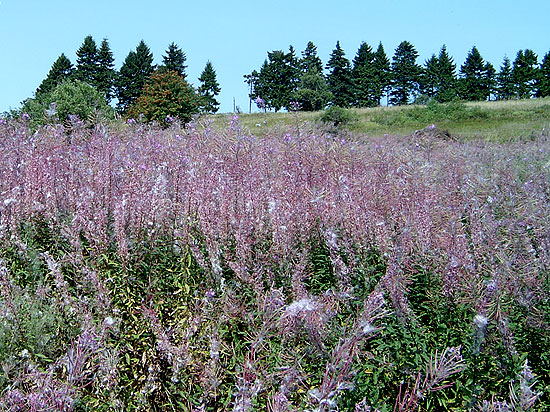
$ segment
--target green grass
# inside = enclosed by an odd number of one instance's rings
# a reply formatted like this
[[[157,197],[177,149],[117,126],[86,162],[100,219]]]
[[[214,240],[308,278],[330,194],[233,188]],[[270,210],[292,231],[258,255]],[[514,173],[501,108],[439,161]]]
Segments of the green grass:
[[[347,126],[350,131],[374,137],[389,135],[405,136],[434,123],[441,129],[447,130],[455,137],[466,140],[475,139],[482,139],[495,142],[502,142],[521,139],[529,139],[532,134],[550,129],[550,98],[537,99],[464,103],[416,105],[393,107],[382,107],[358,109],[353,109],[359,120]],[[267,113],[239,114],[240,122],[243,131],[259,136],[274,128],[286,129],[302,125],[308,122],[320,122],[321,112],[280,113]],[[221,128],[231,120],[231,115],[212,115],[214,128]]]

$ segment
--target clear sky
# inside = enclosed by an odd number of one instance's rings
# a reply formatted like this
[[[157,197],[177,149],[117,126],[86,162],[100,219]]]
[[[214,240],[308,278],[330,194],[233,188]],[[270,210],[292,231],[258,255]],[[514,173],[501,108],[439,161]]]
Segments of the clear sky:
[[[92,35],[98,44],[106,37],[114,54],[116,69],[120,68],[129,51],[134,50],[142,38],[150,48],[156,63],[160,63],[168,45],[174,41],[186,54],[188,80],[198,87],[198,79],[208,59],[213,63],[221,88],[221,112],[233,111],[233,98],[243,111],[248,111],[248,93],[242,76],[259,68],[270,50],[286,50],[292,44],[299,55],[309,41],[313,41],[325,65],[338,39],[348,59],[352,60],[361,42],[365,41],[375,48],[381,41],[390,59],[399,43],[404,40],[411,42],[419,53],[418,62],[422,64],[445,43],[459,69],[472,45],[476,45],[484,58],[492,63],[498,71],[505,54],[513,60],[519,49],[531,48],[541,58],[550,50],[550,2],[546,0],[468,0],[456,1],[434,0],[383,0],[331,1],[327,0],[305,1],[294,0],[262,1],[221,1],[217,0],[187,1],[96,0],[92,1],[30,0],[0,0],[0,112],[19,107],[22,100],[31,97],[59,55],[64,52],[73,63],[77,62],[75,53],[87,35]]]

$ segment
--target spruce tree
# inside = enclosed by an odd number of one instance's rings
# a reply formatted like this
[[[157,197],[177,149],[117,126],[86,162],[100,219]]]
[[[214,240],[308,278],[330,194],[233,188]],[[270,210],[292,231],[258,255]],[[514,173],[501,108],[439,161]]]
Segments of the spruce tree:
[[[435,97],[438,87],[439,65],[439,60],[434,53],[425,63],[425,68],[422,70],[420,86],[421,84],[421,94],[431,98]]]
[[[403,41],[398,46],[393,57],[391,68],[392,84],[392,88],[390,94],[390,103],[396,105],[408,104],[411,98],[415,96],[419,90],[419,85],[422,68],[416,62],[418,53],[412,44],[407,41]]]
[[[353,61],[353,67],[352,71],[353,83],[355,87],[354,94],[354,105],[360,107],[372,107],[378,105],[378,93],[377,76],[375,72],[375,64],[374,66],[375,55],[372,50],[372,47],[365,42],[362,42]]]
[[[321,60],[317,54],[317,48],[313,42],[309,41],[306,46],[306,49],[302,53],[302,57],[299,62],[299,66],[302,72],[311,74],[315,72],[321,74],[323,70],[323,65]]]
[[[499,72],[497,76],[497,100],[505,100],[512,99],[516,94],[516,89],[515,84],[512,73],[512,67],[510,59],[506,56],[505,56]]]
[[[174,71],[184,78],[185,80],[186,76],[185,69],[188,67],[185,65],[186,59],[186,55],[175,43],[171,43],[165,53],[167,54],[163,56],[163,65],[161,66],[162,70],[167,70]]]
[[[207,113],[216,113],[219,108],[219,102],[215,99],[221,90],[216,78],[216,73],[211,62],[208,61],[199,79],[201,83],[198,89],[198,94],[201,100],[201,111]]]
[[[98,54],[98,60],[99,66],[96,78],[97,82],[97,89],[105,95],[107,102],[110,102],[113,96],[114,80],[115,82],[116,73],[114,69],[114,58],[107,39],[103,39]]]
[[[539,68],[537,81],[537,85],[536,96],[539,97],[545,97],[550,96],[550,51],[545,54]]]
[[[42,95],[51,91],[60,83],[64,80],[70,78],[74,71],[74,67],[68,58],[63,54],[61,54],[52,66],[46,78],[42,82],[36,91],[36,96]]]
[[[468,101],[482,101],[487,100],[491,93],[491,85],[490,70],[491,66],[486,63],[482,57],[478,49],[474,46],[468,54],[464,63],[461,67],[460,72],[461,76],[459,86],[459,93],[461,98]]]
[[[516,58],[513,64],[512,75],[515,83],[517,94],[519,98],[529,98],[535,95],[536,91],[536,87],[538,59],[537,55],[530,49],[518,51]]]
[[[386,54],[383,46],[380,41],[378,48],[374,54],[374,62],[373,62],[375,78],[374,87],[373,86],[374,96],[378,106],[380,104],[383,95],[387,93],[389,90],[391,82],[390,69],[390,61]]]
[[[99,57],[98,49],[95,40],[89,35],[85,37],[85,38],[83,43],[76,52],[77,58],[77,62],[75,74],[76,79],[87,83],[98,89],[98,74],[100,70]]]
[[[126,58],[121,68],[115,84],[119,110],[126,111],[131,104],[140,96],[147,80],[153,72],[154,69],[152,64],[153,60],[153,56],[146,44],[142,40],[137,47],[135,52],[131,51]]]
[[[353,93],[354,87],[352,77],[351,65],[340,45],[338,40],[335,47],[325,68],[330,71],[326,77],[329,90],[332,95],[331,100],[331,104],[335,106],[348,107],[352,104],[354,98]]]
[[[457,97],[456,82],[456,65],[447,52],[445,44],[443,45],[438,56],[438,68],[437,83],[436,100],[442,103],[451,101]]]
[[[250,94],[250,99],[255,99],[259,97],[263,100],[266,108],[278,111],[282,108],[289,108],[295,91],[296,91],[299,80],[299,76],[298,61],[295,56],[293,47],[291,45],[288,53],[278,50],[268,52],[268,59],[265,60],[259,72],[254,71],[251,75],[245,77],[247,83],[251,84],[253,90]]]

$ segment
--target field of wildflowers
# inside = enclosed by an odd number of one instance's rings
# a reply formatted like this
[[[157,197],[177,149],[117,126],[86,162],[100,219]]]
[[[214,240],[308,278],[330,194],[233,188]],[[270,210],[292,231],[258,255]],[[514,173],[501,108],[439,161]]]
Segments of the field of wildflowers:
[[[0,407],[1,411],[336,411],[376,411],[455,410],[504,411],[547,410],[550,406],[550,140],[545,130],[528,141],[502,144],[445,139],[435,125],[408,137],[363,138],[304,125],[266,132],[259,138],[244,132],[236,115],[218,130],[202,120],[183,127],[174,122],[167,130],[141,124],[104,123],[91,129],[76,121],[71,129],[51,125],[32,133],[26,119],[4,121],[0,125]]]

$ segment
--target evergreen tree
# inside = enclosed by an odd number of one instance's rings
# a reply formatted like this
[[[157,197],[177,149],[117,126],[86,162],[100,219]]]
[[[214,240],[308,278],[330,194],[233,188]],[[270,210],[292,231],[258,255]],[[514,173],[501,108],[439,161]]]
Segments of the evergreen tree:
[[[142,40],[137,47],[135,52],[131,51],[126,58],[120,70],[119,75],[115,83],[116,87],[116,94],[119,101],[118,106],[121,111],[126,111],[131,104],[140,96],[147,80],[153,72],[153,56],[146,44]]]
[[[439,102],[447,102],[451,101],[457,97],[456,82],[456,65],[447,52],[445,44],[443,45],[437,58],[438,62],[437,89],[435,98]]]
[[[550,52],[545,54],[545,55],[540,65],[539,72],[538,70],[537,86],[536,97],[545,97],[550,96]]]
[[[216,113],[219,108],[219,102],[215,99],[221,90],[216,78],[216,73],[210,61],[208,61],[199,79],[201,83],[198,89],[198,94],[201,99],[201,111],[208,113]]]
[[[114,58],[107,39],[103,39],[98,54],[98,60],[99,66],[96,78],[97,84],[97,89],[105,95],[107,102],[110,102],[113,96],[114,80],[115,82],[116,73],[114,69]]]
[[[94,87],[98,88],[98,74],[100,70],[99,55],[96,43],[92,36],[88,35],[85,38],[83,43],[76,53],[77,57],[77,64],[75,74],[75,78],[81,81],[88,83]]]
[[[162,70],[167,70],[174,71],[184,78],[185,80],[186,76],[185,69],[188,67],[185,65],[186,59],[186,55],[175,43],[171,43],[165,53],[167,54],[163,56],[163,61]]]
[[[434,53],[425,63],[425,67],[422,71],[421,75],[420,90],[421,94],[431,98],[435,97],[438,87],[439,65],[439,60]]]
[[[373,64],[374,68],[375,80],[373,89],[374,93],[374,97],[378,105],[380,105],[381,99],[384,94],[388,93],[391,84],[390,67],[390,61],[386,54],[383,46],[380,41],[378,48],[374,54],[374,60]]]
[[[251,75],[245,76],[246,82],[252,85],[251,99],[255,99],[259,96],[264,102],[266,108],[278,111],[282,108],[288,108],[299,81],[299,75],[298,62],[294,54],[294,50],[291,46],[288,54],[280,50],[268,52],[268,59],[265,60],[259,72],[254,71]]]
[[[338,41],[335,48],[332,52],[326,67],[329,72],[326,78],[329,89],[332,95],[331,100],[332,105],[343,107],[349,107],[353,101],[353,92],[354,88],[353,83],[351,65]]]
[[[377,83],[378,77],[375,71],[375,55],[370,45],[365,42],[362,42],[353,61],[352,77],[355,88],[354,93],[354,105],[361,107],[370,107],[377,106],[379,102],[378,95],[379,86]]]
[[[398,46],[393,57],[391,68],[392,82],[392,88],[390,94],[390,103],[396,105],[408,104],[411,97],[413,97],[419,92],[419,85],[422,68],[416,62],[418,53],[412,44],[407,41],[403,41]]]
[[[529,98],[535,95],[536,91],[536,87],[538,59],[537,55],[531,49],[519,50],[513,65],[512,74],[515,83],[517,94],[519,98]]]
[[[322,74],[323,69],[323,65],[321,60],[317,54],[317,47],[310,40],[307,44],[306,49],[302,53],[302,57],[299,62],[299,67],[303,73],[317,73]]]
[[[461,78],[460,77],[459,94],[462,99],[470,101],[480,101],[487,100],[491,93],[491,81],[489,68],[493,67],[485,63],[478,49],[474,46],[467,56],[465,61],[460,70]]]
[[[37,96],[47,93],[51,91],[60,83],[64,80],[70,78],[73,73],[74,69],[73,65],[67,57],[62,53],[57,60],[53,64],[46,78],[42,82],[36,91]]]
[[[503,63],[497,76],[497,100],[505,100],[512,99],[516,94],[516,89],[515,84],[512,73],[512,67],[510,59],[505,55]]]

